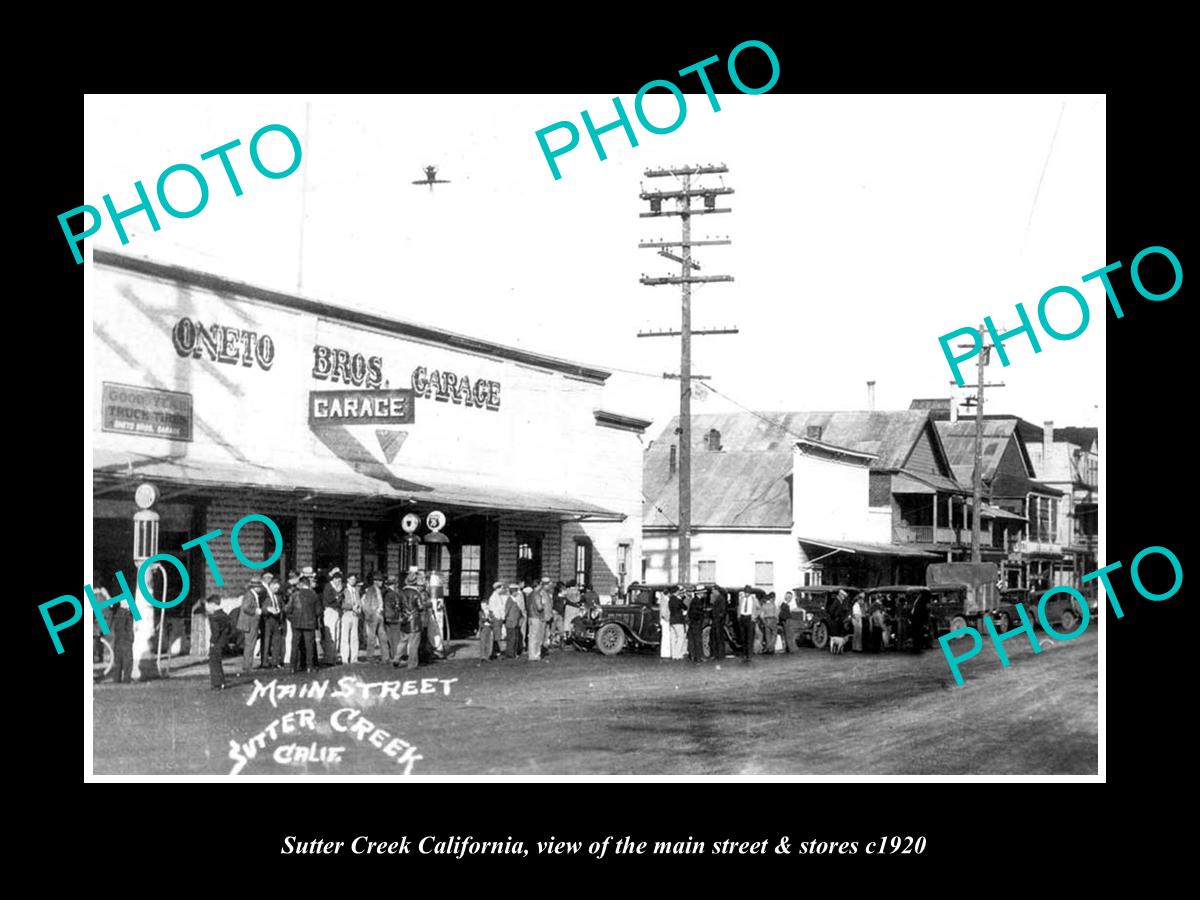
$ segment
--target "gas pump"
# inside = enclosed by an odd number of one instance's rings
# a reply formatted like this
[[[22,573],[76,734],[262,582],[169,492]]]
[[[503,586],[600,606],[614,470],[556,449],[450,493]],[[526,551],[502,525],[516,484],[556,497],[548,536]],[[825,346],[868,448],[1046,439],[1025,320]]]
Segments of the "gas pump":
[[[135,491],[135,502],[139,508],[133,518],[133,558],[135,569],[139,569],[150,558],[158,553],[160,515],[151,508],[158,497],[158,490],[150,483],[142,483]],[[141,591],[140,579],[134,578],[134,595],[142,618],[134,621],[134,637],[132,678],[136,681],[143,677],[141,669],[143,658],[150,656],[155,626],[155,608]],[[151,587],[155,573],[159,576],[162,587],[161,594],[165,599],[167,587],[167,574],[161,563],[156,563],[147,570],[145,582]],[[164,628],[159,628],[159,653],[160,658]]]

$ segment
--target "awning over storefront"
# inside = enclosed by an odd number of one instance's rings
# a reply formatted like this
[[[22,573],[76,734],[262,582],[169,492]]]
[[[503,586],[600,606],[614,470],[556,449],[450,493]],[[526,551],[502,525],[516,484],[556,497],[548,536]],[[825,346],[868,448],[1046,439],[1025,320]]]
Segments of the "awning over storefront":
[[[838,551],[868,555],[876,555],[931,559],[940,559],[942,554],[925,551],[913,546],[890,543],[856,542],[841,540],[830,541],[801,537],[797,539],[802,543]]]
[[[1002,508],[985,503],[982,506],[982,515],[984,518],[1005,519],[1019,521],[1027,521],[1027,517],[1021,515]]]
[[[623,521],[624,515],[569,496],[536,491],[528,491],[482,482],[466,482],[448,473],[428,472],[413,473],[412,479],[400,478],[389,468],[377,465],[377,476],[373,477],[349,467],[341,472],[316,467],[294,468],[266,465],[250,461],[228,462],[201,460],[189,457],[156,457],[134,452],[97,449],[93,455],[94,473],[107,481],[134,485],[144,480],[155,480],[200,488],[250,488],[269,491],[307,491],[329,496],[405,501],[489,510],[546,513],[596,520]]]

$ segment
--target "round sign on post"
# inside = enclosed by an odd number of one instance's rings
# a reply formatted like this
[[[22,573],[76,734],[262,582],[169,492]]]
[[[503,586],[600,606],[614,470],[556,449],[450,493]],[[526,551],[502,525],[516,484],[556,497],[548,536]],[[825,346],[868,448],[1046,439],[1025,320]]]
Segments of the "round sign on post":
[[[142,483],[137,488],[135,492],[135,502],[138,507],[143,510],[148,509],[154,504],[158,497],[158,491],[151,483]]]
[[[419,527],[420,519],[415,513],[408,513],[401,519],[401,527],[404,532],[411,535]]]
[[[429,513],[426,519],[426,524],[430,533],[425,536],[424,542],[434,544],[443,544],[448,543],[448,538],[440,532],[446,523],[446,516],[440,511],[434,510]]]

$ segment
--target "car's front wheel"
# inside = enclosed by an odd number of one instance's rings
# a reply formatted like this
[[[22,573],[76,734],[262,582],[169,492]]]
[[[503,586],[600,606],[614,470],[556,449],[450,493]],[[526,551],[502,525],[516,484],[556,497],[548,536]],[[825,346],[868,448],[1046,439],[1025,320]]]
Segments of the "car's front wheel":
[[[956,631],[968,628],[966,619],[962,616],[955,616],[950,620],[949,627],[949,631]]]
[[[610,622],[599,629],[596,636],[596,647],[605,655],[616,655],[620,653],[626,644],[626,634],[619,625]]]
[[[818,621],[813,626],[811,632],[811,640],[814,647],[819,650],[825,649],[828,644],[829,638],[829,630],[826,622],[822,621]]]
[[[994,616],[994,621],[996,629],[998,633],[1004,633],[1008,631],[1011,626],[1011,622],[1009,616],[1006,612],[1001,612]]]
[[[1062,612],[1060,623],[1065,633],[1070,633],[1076,629],[1080,620],[1080,616],[1072,609],[1067,609]]]

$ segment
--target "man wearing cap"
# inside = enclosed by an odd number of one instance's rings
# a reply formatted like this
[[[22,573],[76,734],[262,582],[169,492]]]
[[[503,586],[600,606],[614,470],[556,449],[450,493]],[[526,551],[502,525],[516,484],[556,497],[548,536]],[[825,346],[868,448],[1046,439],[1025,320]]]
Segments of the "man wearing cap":
[[[323,609],[322,618],[321,650],[324,664],[331,665],[337,662],[337,649],[334,643],[338,634],[339,614],[341,603],[341,596],[344,585],[340,568],[335,566],[328,572],[328,580],[323,589],[321,599]]]
[[[686,616],[685,605],[679,585],[673,585],[669,593],[668,605],[670,632],[671,656],[672,660],[683,660],[686,650]]]
[[[766,599],[762,603],[760,609],[760,617],[764,639],[763,653],[769,655],[775,652],[776,637],[778,632],[778,609],[774,592],[768,592]]]
[[[425,602],[420,585],[421,581],[419,574],[414,567],[405,578],[405,585],[400,591],[402,614],[402,628],[406,636],[407,668],[412,669],[419,666],[422,637],[426,634]]]
[[[260,625],[261,637],[260,663],[262,668],[277,668],[282,665],[283,657],[282,606],[274,580],[274,576],[269,571],[262,574],[262,587],[263,593]]]
[[[243,596],[237,624],[238,630],[242,632],[244,641],[243,654],[243,675],[248,675],[254,670],[254,653],[256,641],[258,637],[263,595],[262,588],[262,577],[257,573],[250,576],[248,588]]]
[[[523,623],[525,618],[524,605],[522,600],[521,587],[518,583],[510,583],[505,602],[504,622],[507,638],[505,653],[506,658],[515,658],[522,651],[521,643]]]
[[[527,627],[526,643],[527,659],[531,661],[538,661],[542,659],[541,653],[545,635],[544,605],[540,589],[536,590],[527,585],[522,591],[525,599],[525,608]]]
[[[295,634],[293,641],[293,655],[291,661],[294,673],[316,670],[316,648],[315,633],[318,626],[320,611],[320,601],[312,587],[316,575],[311,567],[305,567],[298,573],[297,586],[284,608],[292,630]]]
[[[493,585],[493,590],[487,601],[483,605],[483,622],[481,626],[481,659],[488,660],[497,658],[500,654],[503,632],[507,596],[502,582],[497,581]]]

